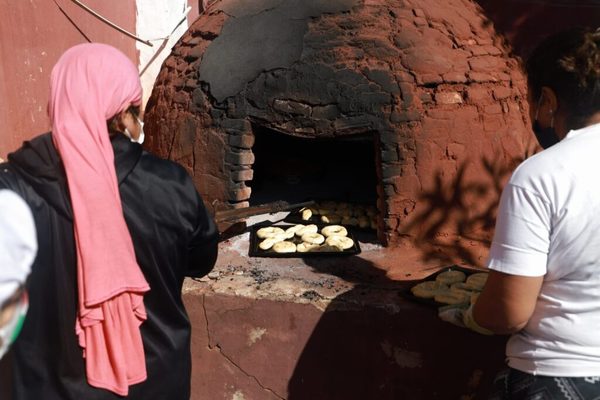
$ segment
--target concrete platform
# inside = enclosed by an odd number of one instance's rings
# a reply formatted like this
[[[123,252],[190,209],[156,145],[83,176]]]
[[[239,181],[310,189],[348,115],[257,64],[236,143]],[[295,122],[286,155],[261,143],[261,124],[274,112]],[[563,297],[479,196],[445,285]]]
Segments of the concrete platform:
[[[505,337],[486,337],[439,320],[435,309],[406,300],[399,294],[419,279],[439,270],[445,257],[424,261],[422,249],[386,249],[375,243],[361,243],[362,251],[358,256],[278,259],[248,257],[249,233],[245,233],[221,243],[218,264],[210,276],[197,281],[187,280],[184,287],[184,298],[193,326],[193,399],[323,399],[480,399],[486,393],[497,370],[503,366]],[[404,266],[400,275],[397,267],[399,263]],[[395,272],[391,278],[387,270]]]

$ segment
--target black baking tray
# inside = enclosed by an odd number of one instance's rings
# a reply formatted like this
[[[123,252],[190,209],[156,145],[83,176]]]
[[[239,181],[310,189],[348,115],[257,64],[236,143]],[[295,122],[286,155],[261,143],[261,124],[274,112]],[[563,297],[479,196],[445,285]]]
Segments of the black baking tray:
[[[488,272],[487,270],[462,267],[458,265],[449,265],[430,275],[420,280],[412,282],[410,286],[404,290],[400,291],[400,295],[405,298],[414,302],[420,303],[426,305],[437,308],[448,305],[449,304],[436,302],[432,297],[431,299],[418,297],[412,294],[411,288],[420,283],[426,281],[435,281],[436,277],[443,272],[455,270],[461,271],[465,273],[466,277],[475,273]]]
[[[361,253],[360,245],[349,230],[347,236],[354,241],[354,246],[343,251],[327,252],[309,252],[277,253],[271,249],[267,250],[263,250],[258,247],[259,244],[262,239],[258,238],[256,234],[257,230],[265,226],[259,226],[257,227],[252,227],[250,231],[250,237],[249,256],[254,257],[292,258],[319,257],[323,256],[327,257],[332,256],[342,256],[355,255]],[[294,225],[268,225],[274,227],[285,229]],[[301,243],[303,241],[295,235],[292,241],[297,244]]]

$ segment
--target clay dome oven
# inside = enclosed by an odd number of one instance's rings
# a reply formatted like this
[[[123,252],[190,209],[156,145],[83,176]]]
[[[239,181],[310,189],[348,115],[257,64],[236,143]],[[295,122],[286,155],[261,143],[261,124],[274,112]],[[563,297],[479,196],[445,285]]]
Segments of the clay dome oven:
[[[146,111],[149,150],[179,162],[187,168],[208,205],[217,209],[241,207],[279,199],[298,201],[310,198],[371,202],[378,207],[378,237],[389,246],[407,240],[462,235],[471,231],[489,229],[503,176],[522,157],[531,138],[526,129],[525,85],[522,73],[476,3],[466,0],[259,0],[251,2],[224,0],[214,2],[181,39],[161,69]]]

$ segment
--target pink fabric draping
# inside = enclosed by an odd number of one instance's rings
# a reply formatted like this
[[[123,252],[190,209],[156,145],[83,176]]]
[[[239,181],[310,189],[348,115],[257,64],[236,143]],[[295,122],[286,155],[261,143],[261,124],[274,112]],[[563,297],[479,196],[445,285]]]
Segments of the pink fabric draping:
[[[124,218],[114,163],[114,155],[107,128],[107,119],[126,109],[131,104],[141,104],[142,91],[137,69],[125,55],[111,46],[96,43],[77,45],[66,51],[52,70],[50,94],[48,109],[52,123],[52,136],[65,168],[73,211],[74,228],[77,256],[78,290],[79,307],[75,328],[85,358],[87,379],[90,385],[112,391],[120,395],[128,395],[129,386],[146,380],[146,367],[140,325],[147,318],[142,295],[150,289],[137,263],[132,240]]]

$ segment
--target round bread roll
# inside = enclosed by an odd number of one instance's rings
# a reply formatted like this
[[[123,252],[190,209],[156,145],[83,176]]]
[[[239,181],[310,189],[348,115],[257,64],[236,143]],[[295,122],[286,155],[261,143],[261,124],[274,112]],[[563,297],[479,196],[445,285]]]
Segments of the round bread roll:
[[[321,231],[322,234],[327,237],[332,236],[347,236],[347,232],[348,233],[346,228],[340,225],[329,225],[322,228]]]
[[[450,271],[445,271],[436,276],[436,281],[448,285],[450,285],[457,282],[463,282],[465,279],[466,275],[462,271],[454,270],[448,270]]]
[[[320,206],[323,208],[328,210],[332,210],[337,208],[337,203],[333,201],[325,201],[320,204]]]
[[[358,219],[354,217],[348,216],[350,217],[343,217],[341,223],[342,225],[357,226],[358,224]]]
[[[277,227],[264,227],[257,230],[256,234],[259,238],[264,239],[276,236],[277,234],[281,234],[284,233],[284,229]]]
[[[296,247],[297,252],[303,252],[301,253],[314,251],[320,247],[320,245],[319,244],[315,244],[303,242],[299,244]]]
[[[370,219],[366,216],[363,215],[358,217],[358,226],[363,229],[366,228],[370,227]]]
[[[325,241],[326,245],[337,247],[341,249],[341,250],[345,250],[349,249],[354,246],[354,242],[352,239],[345,236],[329,236]]]
[[[457,304],[468,303],[470,299],[470,296],[466,294],[448,290],[449,291],[444,291],[439,293],[434,296],[434,300],[439,303],[450,304]]]
[[[474,293],[473,291],[470,297],[470,304],[475,304],[480,294],[480,292],[475,291]]]
[[[318,233],[304,233],[301,238],[303,242],[309,243],[312,244],[321,244],[325,241],[325,237],[322,235]]]
[[[377,208],[373,206],[367,206],[366,210],[365,211],[366,215],[370,217],[373,217],[377,215]]]
[[[371,229],[376,230],[377,230],[378,227],[377,220],[373,218],[370,221],[370,225]]]
[[[411,288],[411,292],[414,296],[422,298],[433,298],[437,294],[444,291],[448,290],[446,285],[441,284],[435,281],[425,281],[415,285]]]
[[[465,283],[470,289],[475,290],[482,290],[486,282],[488,277],[488,273],[482,272],[480,273],[475,273],[468,276]]]
[[[290,235],[293,235],[288,238],[292,238],[297,231],[305,226],[306,225],[300,224],[296,224],[298,225],[295,225],[286,229],[285,231],[286,235],[292,234]]]
[[[303,242],[301,243],[296,245],[296,251],[299,253],[308,253],[309,251],[313,251],[319,247],[321,245]]]
[[[342,217],[342,221],[352,218],[352,214],[350,209],[337,209],[336,212],[336,214],[340,215]]]
[[[285,231],[283,233],[279,233],[272,237],[270,238],[275,239],[278,241],[281,241],[293,238],[295,234],[291,233],[291,234]]]
[[[470,296],[474,292],[465,286],[467,285],[463,282],[456,282],[450,286],[450,291],[451,291],[464,294],[468,296]]]
[[[352,208],[352,207],[350,203],[344,202],[339,202],[341,203],[337,203],[336,207],[338,208],[336,209],[349,210]]]
[[[267,250],[271,248],[274,244],[278,242],[279,241],[274,238],[266,238],[259,243],[259,248],[263,250]]]
[[[316,233],[318,232],[318,228],[317,225],[313,224],[309,224],[311,225],[307,225],[295,231],[296,236],[301,237],[305,234],[308,233]]]
[[[366,210],[365,210],[364,206],[360,205],[357,205],[353,207],[352,211],[354,216],[359,217],[365,215]]]
[[[338,224],[341,222],[342,217],[336,214],[332,213],[333,214],[323,215],[321,216],[321,220],[323,223]]]
[[[289,241],[280,241],[282,242],[275,243],[272,248],[275,252],[280,253],[291,253],[296,252],[296,246],[293,242]]]
[[[301,215],[303,220],[307,221],[308,220],[313,216],[313,214],[312,210],[307,208],[307,209],[302,210]]]

